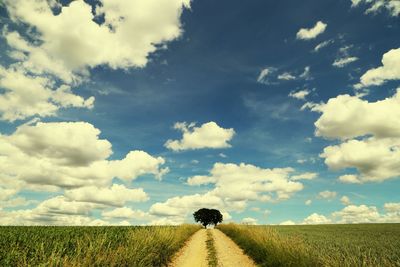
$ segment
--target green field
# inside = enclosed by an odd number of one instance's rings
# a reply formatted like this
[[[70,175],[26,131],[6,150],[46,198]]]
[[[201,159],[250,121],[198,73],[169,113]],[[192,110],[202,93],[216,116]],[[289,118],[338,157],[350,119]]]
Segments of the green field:
[[[165,266],[174,254],[193,233],[201,227],[193,225],[184,225],[176,227],[158,226],[136,227],[47,227],[43,226],[25,227],[14,227],[10,226],[0,227],[0,266],[154,266]],[[224,224],[217,227],[234,240],[250,256],[261,266],[400,266],[400,224],[327,225],[281,226],[254,226],[231,224]]]
[[[282,226],[246,226],[242,225],[228,224],[217,227],[234,240],[250,256],[261,266],[381,266],[400,266],[400,224],[324,225]]]
[[[43,226],[33,227],[14,227],[10,226],[0,227],[0,266],[139,266],[164,266],[189,237],[201,227],[188,224],[177,227],[150,226],[146,227],[47,227]]]

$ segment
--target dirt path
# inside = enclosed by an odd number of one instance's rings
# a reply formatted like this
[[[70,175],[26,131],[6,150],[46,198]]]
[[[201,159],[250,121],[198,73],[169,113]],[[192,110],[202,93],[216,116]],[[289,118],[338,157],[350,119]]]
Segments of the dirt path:
[[[208,262],[207,257],[208,253],[206,247],[207,233],[205,229],[201,229],[193,235],[185,245],[175,256],[169,267],[208,267]],[[255,263],[246,255],[243,252],[233,241],[219,230],[217,229],[212,229],[211,231],[213,236],[215,248],[217,252],[218,262],[218,267],[256,267]]]
[[[207,235],[205,229],[201,229],[194,234],[180,251],[175,256],[172,262],[168,267],[208,267],[206,243]]]
[[[213,229],[212,231],[214,238],[214,245],[217,252],[218,262],[218,267],[234,267],[238,266],[243,267],[255,267],[256,265],[253,260],[243,253],[242,249],[241,249],[228,237],[218,229]]]

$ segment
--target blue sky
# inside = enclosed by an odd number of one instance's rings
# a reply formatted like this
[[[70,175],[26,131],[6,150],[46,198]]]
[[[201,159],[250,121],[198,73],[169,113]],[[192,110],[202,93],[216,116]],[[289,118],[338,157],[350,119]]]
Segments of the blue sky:
[[[226,220],[248,223],[270,224],[400,222],[400,200],[398,196],[400,169],[400,93],[399,2],[378,0],[292,1],[191,1],[187,0],[89,1],[42,1],[5,0],[0,6],[1,29],[0,52],[0,224],[100,225],[105,224],[173,224],[192,221],[191,214],[200,207],[213,207],[222,210]]]

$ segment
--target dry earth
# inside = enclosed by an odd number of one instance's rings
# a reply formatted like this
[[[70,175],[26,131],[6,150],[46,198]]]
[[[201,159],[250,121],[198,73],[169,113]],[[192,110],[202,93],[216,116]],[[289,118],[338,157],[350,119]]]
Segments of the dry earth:
[[[205,229],[201,229],[193,235],[185,245],[175,256],[169,267],[207,267],[208,265],[207,256],[208,254],[206,246],[207,234]],[[218,266],[223,267],[253,267],[257,265],[246,255],[243,252],[230,238],[217,229],[212,229],[211,231],[213,235],[215,248],[217,252],[218,262]]]
[[[188,241],[185,245],[175,256],[172,262],[169,266],[170,267],[208,267],[207,254],[206,242],[207,238],[206,229],[201,229],[194,234]]]

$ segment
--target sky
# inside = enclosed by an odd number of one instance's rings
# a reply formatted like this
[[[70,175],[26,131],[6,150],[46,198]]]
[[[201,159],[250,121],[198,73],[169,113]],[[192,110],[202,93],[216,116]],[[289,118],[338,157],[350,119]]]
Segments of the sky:
[[[75,0],[0,0],[0,225],[155,225],[193,223],[193,211],[203,207],[220,209],[226,222],[253,224],[400,223],[400,0],[382,0],[227,1],[195,0]]]

